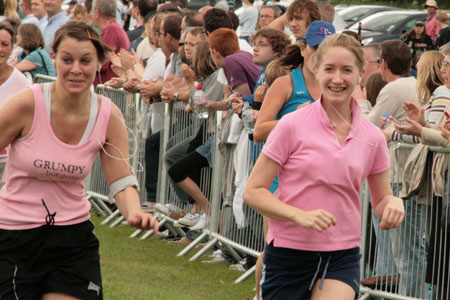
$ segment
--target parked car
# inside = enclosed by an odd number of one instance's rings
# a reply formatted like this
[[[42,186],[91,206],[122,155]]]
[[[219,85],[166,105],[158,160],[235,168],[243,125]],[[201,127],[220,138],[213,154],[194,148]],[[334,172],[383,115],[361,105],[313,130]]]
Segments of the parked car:
[[[412,29],[417,20],[426,20],[427,12],[415,10],[399,10],[395,11],[388,11],[380,12],[365,18],[351,26],[349,29],[358,33],[359,23],[361,23],[361,37],[363,44],[380,43],[386,40],[399,39],[401,35]]]
[[[356,6],[351,6],[338,10],[337,12],[344,20],[347,24],[347,28],[348,28],[357,22],[367,17],[379,12],[384,11],[400,10],[400,8],[392,7],[388,6],[370,5],[354,5]]]

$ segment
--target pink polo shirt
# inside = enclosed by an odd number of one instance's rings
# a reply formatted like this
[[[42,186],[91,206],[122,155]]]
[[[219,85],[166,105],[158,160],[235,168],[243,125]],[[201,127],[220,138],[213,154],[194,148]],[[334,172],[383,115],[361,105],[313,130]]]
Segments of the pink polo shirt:
[[[262,152],[281,166],[279,173],[279,199],[288,204],[307,211],[318,209],[323,209],[333,214],[336,218],[337,224],[320,233],[314,230],[301,227],[292,222],[270,219],[267,240],[268,244],[273,241],[274,246],[301,250],[322,251],[332,251],[360,247],[361,231],[361,219],[359,193],[361,184],[368,175],[380,173],[389,169],[388,151],[385,138],[381,130],[360,116],[360,108],[356,101],[352,99],[351,105],[353,113],[352,128],[346,140],[341,144],[338,140],[327,116],[323,108],[322,99],[302,109],[284,116],[269,136]]]

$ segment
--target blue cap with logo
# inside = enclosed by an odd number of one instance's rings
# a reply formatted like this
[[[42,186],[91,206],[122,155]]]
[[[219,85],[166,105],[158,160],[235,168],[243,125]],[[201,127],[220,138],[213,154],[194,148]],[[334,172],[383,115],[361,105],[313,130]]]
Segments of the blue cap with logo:
[[[323,21],[313,21],[309,26],[305,35],[306,44],[312,47],[318,46],[326,37],[330,36],[336,32],[334,27],[331,23]]]

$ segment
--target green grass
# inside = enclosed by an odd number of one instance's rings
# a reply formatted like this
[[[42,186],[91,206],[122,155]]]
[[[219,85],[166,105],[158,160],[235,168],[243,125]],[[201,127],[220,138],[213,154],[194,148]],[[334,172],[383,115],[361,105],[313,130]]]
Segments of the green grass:
[[[111,229],[107,226],[99,225],[103,219],[92,214],[92,219],[96,226],[95,232],[100,241],[100,249],[104,296],[104,300],[204,300],[208,299],[221,300],[238,300],[253,299],[254,276],[239,284],[232,283],[243,273],[229,270],[227,264],[206,264],[199,262],[210,258],[203,257],[193,263],[187,260],[198,250],[194,250],[185,257],[175,256],[184,248],[181,246],[168,244],[166,240],[153,237],[142,241],[137,238],[130,239],[129,236],[134,230],[126,226],[122,226]]]

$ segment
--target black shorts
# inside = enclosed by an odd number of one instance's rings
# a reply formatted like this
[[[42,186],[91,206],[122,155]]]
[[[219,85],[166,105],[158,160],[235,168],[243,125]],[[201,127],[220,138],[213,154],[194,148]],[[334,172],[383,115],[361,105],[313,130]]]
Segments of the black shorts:
[[[276,247],[269,243],[265,248],[263,263],[263,272],[261,280],[262,299],[267,300],[299,300],[310,299],[313,286],[317,281],[324,279],[334,279],[345,283],[352,287],[356,293],[355,300],[359,294],[360,272],[360,257],[359,248],[344,250],[325,252],[307,251]]]
[[[37,228],[26,230],[0,230],[0,300],[9,300],[23,299],[32,300],[40,300],[42,295],[48,293],[61,293],[88,300],[94,300],[103,299],[99,254],[99,242],[93,232],[94,225],[90,220],[79,224],[66,226],[51,226],[47,225]]]

